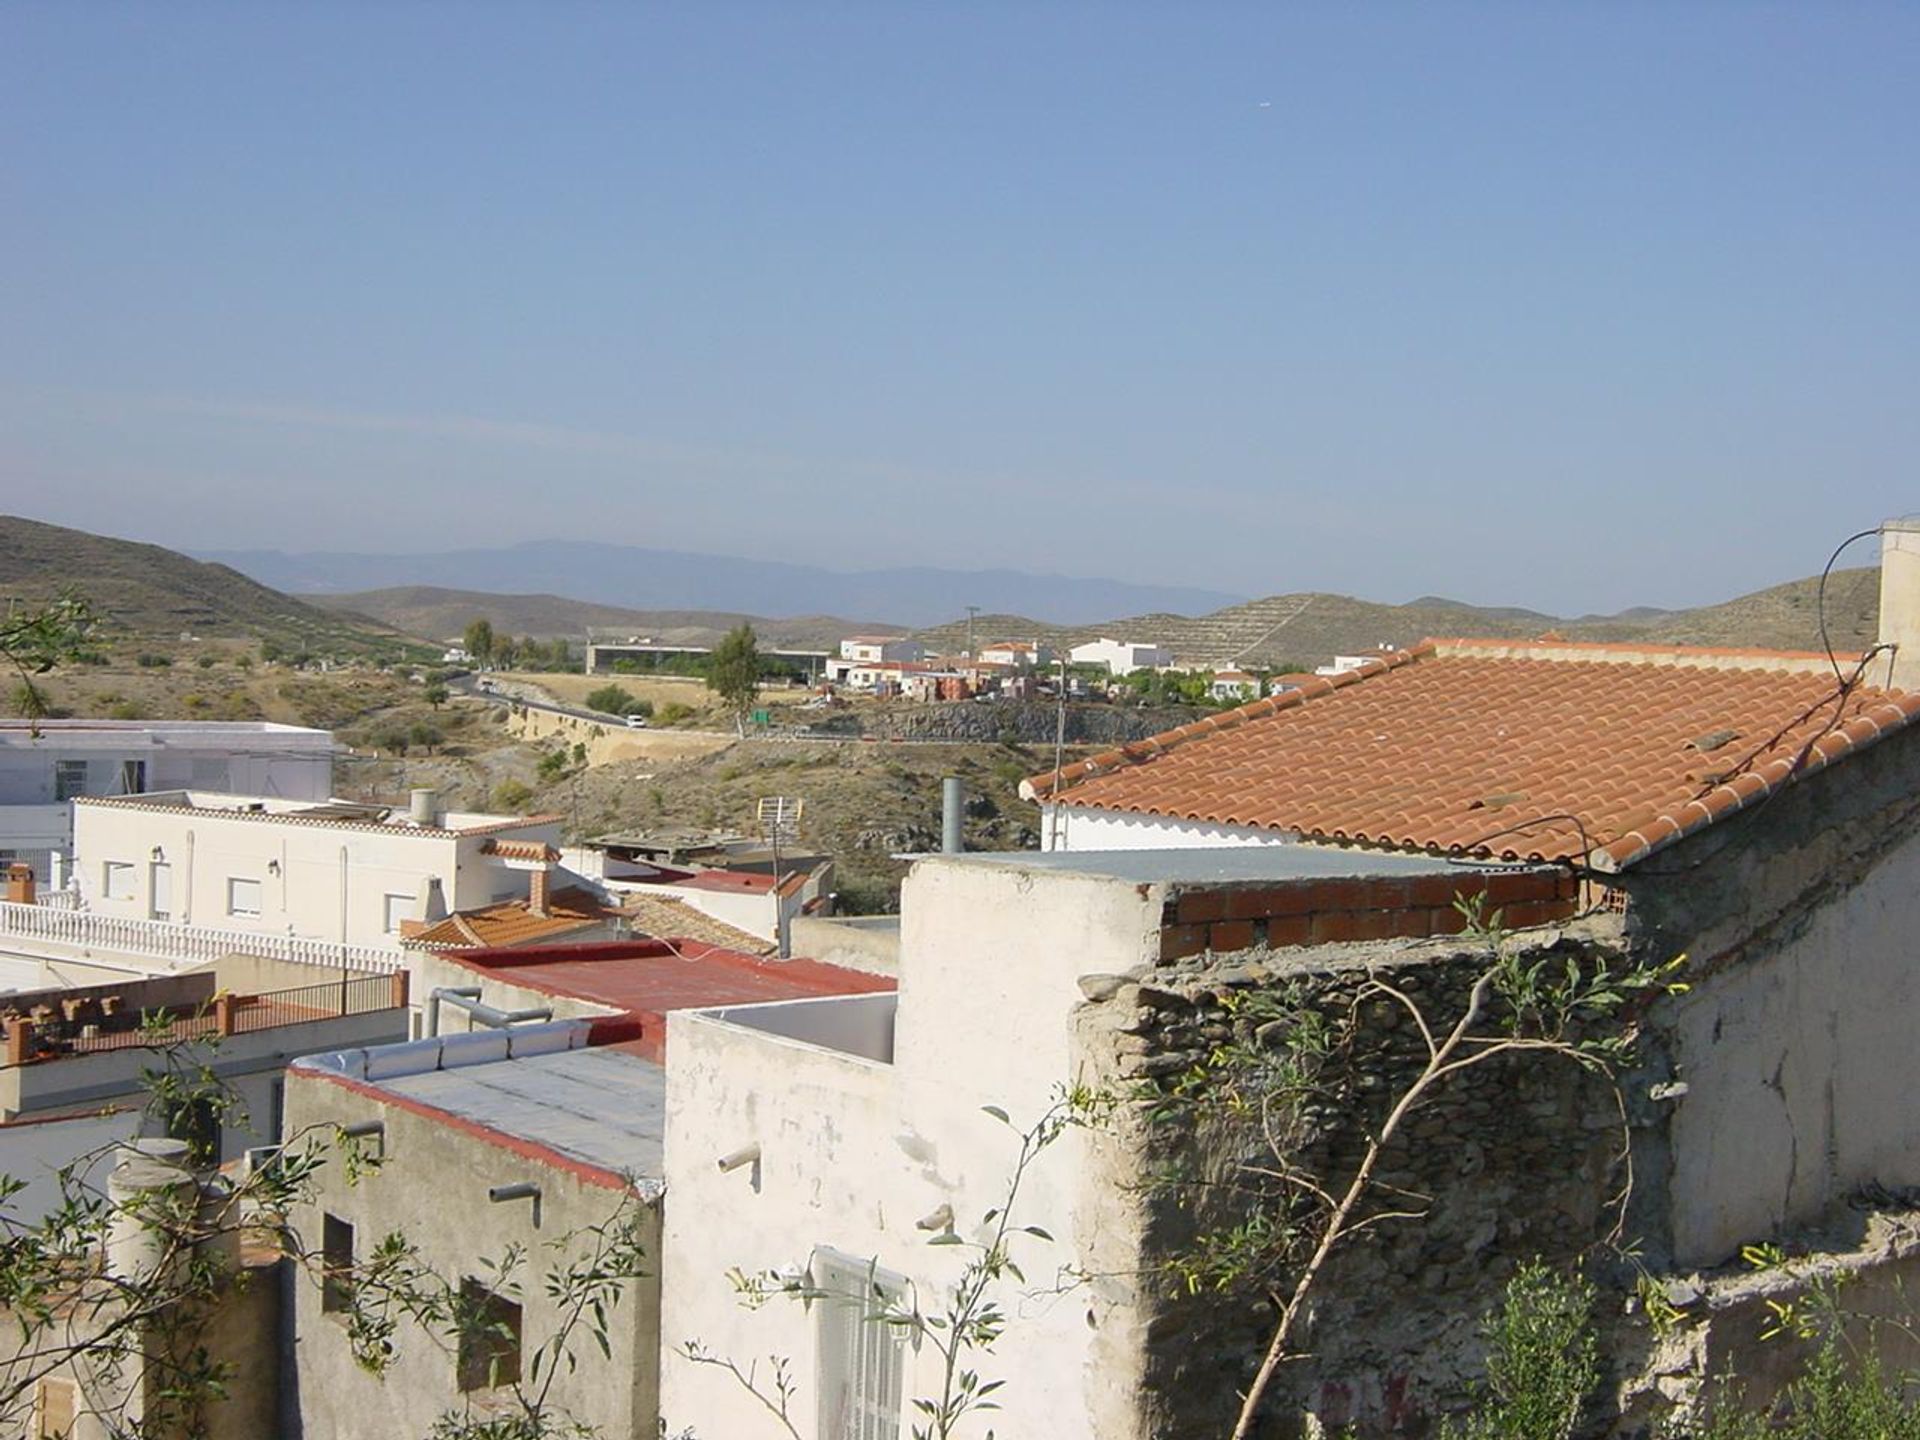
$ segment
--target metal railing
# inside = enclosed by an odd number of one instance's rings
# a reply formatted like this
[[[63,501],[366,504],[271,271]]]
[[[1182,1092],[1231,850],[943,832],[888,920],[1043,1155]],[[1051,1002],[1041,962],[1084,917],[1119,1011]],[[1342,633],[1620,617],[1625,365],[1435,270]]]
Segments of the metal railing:
[[[406,1007],[404,976],[382,974],[242,996],[219,994],[203,1005],[136,1014],[121,1010],[111,1015],[75,1014],[72,1019],[53,1017],[9,1020],[7,1026],[5,1065],[77,1055],[138,1048],[216,1036],[225,1037]]]
[[[67,946],[89,951],[117,951],[179,964],[195,964],[240,954],[320,967],[388,972],[401,968],[405,959],[398,947],[358,945],[307,938],[191,925],[0,901],[0,938]]]

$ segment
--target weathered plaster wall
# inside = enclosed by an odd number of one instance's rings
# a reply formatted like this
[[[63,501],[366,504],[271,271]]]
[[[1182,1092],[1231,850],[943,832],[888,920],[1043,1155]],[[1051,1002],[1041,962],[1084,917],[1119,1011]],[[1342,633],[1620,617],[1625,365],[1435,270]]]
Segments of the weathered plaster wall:
[[[787,1356],[799,1384],[798,1429],[812,1438],[819,1391],[814,1317],[786,1300],[749,1312],[738,1305],[726,1273],[805,1266],[818,1246],[873,1260],[910,1280],[924,1308],[938,1309],[966,1263],[967,1251],[933,1243],[917,1223],[950,1206],[957,1235],[982,1239],[987,1210],[1004,1205],[1020,1138],[981,1107],[1001,1106],[1021,1129],[1041,1116],[1070,1079],[1102,1079],[1075,1068],[1068,1010],[1078,1001],[1077,975],[1136,966],[1157,943],[1161,897],[1153,887],[1083,876],[1036,877],[1018,868],[927,860],[909,876],[894,1065],[882,1064],[691,1012],[669,1017],[663,1407],[670,1430],[693,1424],[702,1437],[759,1434],[762,1412],[729,1376],[675,1354],[685,1340],[741,1362]],[[993,1423],[1002,1434],[1121,1440],[1138,1435],[1140,1360],[1125,1279],[1078,1284],[1076,1268],[1111,1274],[1106,1237],[1126,1233],[1116,1214],[1130,1205],[1124,1155],[1106,1135],[1071,1129],[1041,1155],[1024,1180],[1015,1217],[1052,1235],[1017,1239],[1016,1257],[1029,1279],[997,1287],[1010,1318],[1010,1339],[978,1362],[983,1374],[1006,1382]],[[938,1392],[938,1355],[927,1343],[908,1353],[905,1398]],[[720,1173],[715,1160],[753,1142],[761,1145],[760,1165]]]
[[[544,1163],[440,1120],[324,1078],[295,1072],[288,1077],[285,1135],[294,1141],[310,1130],[374,1119],[385,1121],[384,1138],[363,1142],[384,1158],[378,1169],[350,1183],[337,1153],[324,1168],[316,1197],[296,1207],[292,1223],[304,1249],[319,1251],[324,1212],[354,1225],[357,1257],[363,1261],[382,1237],[397,1231],[419,1248],[423,1262],[457,1285],[462,1277],[487,1278],[482,1259],[502,1260],[515,1245],[529,1251],[521,1277],[525,1355],[554,1334],[561,1318],[540,1277],[561,1260],[551,1242],[614,1216],[623,1195],[618,1185],[594,1182],[583,1169]],[[395,1336],[395,1363],[384,1381],[355,1364],[340,1317],[322,1312],[319,1275],[304,1269],[293,1277],[297,1406],[307,1440],[373,1434],[426,1435],[439,1415],[472,1399],[476,1416],[490,1413],[486,1391],[463,1397],[457,1387],[454,1355],[417,1327],[403,1322]],[[556,1406],[607,1436],[652,1436],[657,1432],[659,1211],[653,1204],[643,1216],[647,1274],[627,1284],[609,1319],[610,1358],[602,1358],[585,1330],[576,1332],[577,1371],[562,1368],[550,1394]],[[488,1187],[528,1181],[542,1187],[538,1211],[529,1200],[489,1203]],[[591,1251],[583,1239],[565,1251],[568,1259]]]
[[[1895,1190],[1920,1184],[1920,1049],[1911,1042],[1920,1000],[1913,939],[1920,916],[1920,737],[1901,735],[1796,785],[1771,802],[1627,873],[1629,930],[1639,951],[1650,960],[1687,952],[1692,991],[1659,1010],[1667,1061],[1687,1090],[1674,1104],[1659,1164],[1666,1186],[1666,1234],[1648,1212],[1648,1236],[1680,1267],[1718,1264],[1745,1243],[1815,1219],[1866,1185]]]
[[[1522,1259],[1574,1257],[1595,1243],[1613,1220],[1605,1201],[1622,1187],[1620,1114],[1609,1089],[1563,1060],[1496,1062],[1458,1077],[1415,1116],[1382,1165],[1380,1200],[1426,1196],[1424,1220],[1383,1223],[1341,1253],[1324,1278],[1305,1337],[1313,1358],[1282,1370],[1271,1408],[1277,1434],[1309,1412],[1332,1428],[1355,1424],[1363,1434],[1420,1433],[1430,1417],[1458,1406],[1479,1365],[1478,1317]],[[1455,1018],[1487,958],[1486,949],[1457,941],[1408,941],[1364,955],[1359,945],[1188,957],[1094,996],[1075,1014],[1077,1035],[1089,1068],[1109,1055],[1120,1074],[1143,1081],[1178,1075],[1236,1032],[1224,1000],[1257,989],[1300,985],[1312,1006],[1337,1023],[1356,1016],[1352,1041],[1327,1076],[1334,1098],[1317,1115],[1308,1147],[1293,1157],[1319,1175],[1351,1175],[1368,1132],[1426,1055],[1408,1014],[1383,998],[1354,1009],[1356,992],[1371,973],[1414,997],[1433,1024]],[[1164,1437],[1225,1432],[1271,1331],[1273,1312],[1257,1300],[1190,1294],[1160,1267],[1191,1247],[1198,1229],[1238,1218],[1234,1205],[1190,1192],[1140,1198],[1133,1225],[1145,1405],[1143,1434]],[[1186,1125],[1152,1126],[1135,1117],[1125,1123],[1133,1174],[1146,1175],[1197,1151],[1200,1173],[1219,1179],[1230,1156],[1260,1157],[1246,1135],[1197,1137]],[[1552,965],[1574,956],[1590,964],[1602,940],[1550,932],[1539,938]]]

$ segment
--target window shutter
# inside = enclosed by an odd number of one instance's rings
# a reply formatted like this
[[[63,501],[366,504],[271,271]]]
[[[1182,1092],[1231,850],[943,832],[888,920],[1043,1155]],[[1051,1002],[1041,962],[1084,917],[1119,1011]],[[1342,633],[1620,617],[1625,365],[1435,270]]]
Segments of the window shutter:
[[[901,1428],[905,1362],[905,1332],[885,1319],[888,1308],[899,1303],[907,1290],[904,1278],[848,1255],[822,1248],[813,1255],[813,1283],[827,1295],[816,1304],[816,1371],[819,1403],[818,1440],[898,1440]]]

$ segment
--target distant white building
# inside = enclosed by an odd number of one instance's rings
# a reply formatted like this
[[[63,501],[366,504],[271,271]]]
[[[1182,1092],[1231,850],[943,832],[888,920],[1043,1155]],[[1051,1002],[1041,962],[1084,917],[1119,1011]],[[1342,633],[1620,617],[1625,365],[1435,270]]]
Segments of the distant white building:
[[[1021,671],[1043,668],[1053,662],[1053,651],[1050,645],[1040,640],[1028,641],[1001,641],[982,647],[978,653],[980,662],[1012,666]]]
[[[1254,699],[1260,694],[1261,686],[1259,678],[1241,670],[1216,671],[1209,684],[1209,692],[1212,698],[1221,701]]]
[[[1124,675],[1140,669],[1157,669],[1169,666],[1174,662],[1171,650],[1162,645],[1102,638],[1073,647],[1069,653],[1070,662],[1076,665],[1105,665],[1113,675]]]
[[[324,800],[332,790],[334,742],[328,731],[264,722],[45,720],[34,726],[25,721],[0,721],[0,864],[18,861],[31,865],[42,884],[58,882],[73,839],[70,801],[80,797],[130,795],[152,790],[187,789],[254,794],[292,801]]]
[[[840,658],[850,662],[872,664],[916,663],[925,659],[925,648],[919,641],[899,636],[856,636],[843,639],[840,644]]]

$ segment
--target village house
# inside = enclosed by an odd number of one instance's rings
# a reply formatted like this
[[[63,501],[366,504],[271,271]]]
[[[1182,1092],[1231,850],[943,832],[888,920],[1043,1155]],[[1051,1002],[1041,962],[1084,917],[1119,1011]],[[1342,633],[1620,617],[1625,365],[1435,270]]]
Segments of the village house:
[[[1069,653],[1069,662],[1075,665],[1104,665],[1113,676],[1122,676],[1143,669],[1163,669],[1174,664],[1172,650],[1157,644],[1102,638],[1072,647]]]
[[[0,720],[0,866],[17,860],[31,865],[41,886],[61,887],[73,842],[71,801],[82,796],[121,796],[177,788],[267,795],[295,801],[319,801],[331,794],[335,743],[327,731],[265,722],[51,720]]]
[[[621,1215],[635,1226],[642,1262],[609,1311],[609,1354],[603,1356],[583,1328],[572,1336],[578,1369],[562,1364],[548,1399],[550,1410],[613,1437],[657,1434],[664,1076],[665,1014],[674,1008],[889,990],[891,981],[803,961],[780,962],[693,944],[648,941],[455,952],[427,957],[422,975],[432,1016],[426,1036],[409,1044],[343,1051],[302,1061],[289,1073],[287,1139],[348,1131],[378,1148],[378,1171],[351,1181],[334,1166],[293,1218],[295,1232],[318,1242],[336,1278],[297,1275],[294,1288],[294,1385],[304,1434],[352,1434],[356,1417],[380,1413],[396,1434],[425,1434],[447,1410],[483,1417],[511,1414],[514,1385],[530,1378],[533,1353],[566,1322],[565,1303],[542,1280],[555,1269],[589,1260],[601,1238],[592,1230]],[[478,1352],[406,1325],[395,1337],[396,1363],[385,1379],[366,1374],[352,1356],[342,1322],[352,1266],[365,1263],[380,1238],[398,1230],[417,1248],[421,1259],[500,1321],[495,1343]],[[519,1273],[504,1276],[496,1266],[516,1250],[527,1258]]]
[[[1037,639],[1025,641],[1015,640],[994,642],[980,648],[977,659],[997,665],[1006,665],[1023,672],[1044,668],[1053,662],[1054,654],[1052,646],[1043,641]]]
[[[1219,701],[1241,701],[1253,698],[1261,693],[1261,683],[1257,676],[1235,669],[1213,672],[1209,684],[1208,691],[1210,698]]]
[[[967,1253],[928,1238],[981,1242],[1007,1199],[1019,1137],[1069,1084],[1110,1092],[1190,1069],[1237,998],[1278,986],[1351,1023],[1358,1089],[1329,1123],[1327,1162],[1419,1055],[1399,1007],[1354,1005],[1381,978],[1447,1017],[1492,958],[1454,899],[1498,909],[1510,951],[1551,970],[1665,966],[1685,987],[1640,996],[1641,1047],[1618,1095],[1571,1064],[1487,1069],[1437,1095],[1390,1171],[1398,1194],[1421,1197],[1422,1219],[1382,1224],[1335,1259],[1315,1300],[1310,1358],[1284,1366],[1268,1399],[1275,1423],[1397,1434],[1461,1406],[1476,1375],[1475,1326],[1519,1261],[1586,1259],[1612,1287],[1684,1277],[1685,1328],[1666,1338],[1630,1315],[1605,1334],[1629,1426],[1653,1420],[1713,1373],[1768,1387],[1774,1360],[1741,1342],[1802,1277],[1753,1286],[1740,1247],[1795,1232],[1810,1250],[1801,1273],[1848,1269],[1863,1296],[1892,1304],[1900,1251],[1854,1251],[1807,1228],[1920,1187],[1920,1060],[1906,1038],[1920,1009],[1906,938],[1920,922],[1920,529],[1892,524],[1883,535],[1882,645],[1865,657],[1507,642],[1435,642],[1396,654],[1027,782],[1048,810],[1053,854],[921,859],[905,881],[898,998],[827,999],[676,1014],[669,1022],[662,1398],[667,1420],[745,1434],[754,1401],[725,1373],[674,1353],[688,1339],[715,1355],[791,1357],[805,1437],[840,1436],[848,1413],[890,1418],[938,1384],[939,1356],[880,1317],[891,1306],[940,1304]],[[1185,1293],[1163,1275],[1193,1223],[1181,1205],[1138,1184],[1168,1156],[1152,1127],[1126,1121],[1063,1134],[1024,1175],[1014,1218],[1052,1238],[1015,1239],[1027,1283],[1007,1288],[1008,1336],[977,1366],[997,1380],[1005,1432],[1131,1438],[1223,1433],[1266,1341],[1273,1315],[1243,1296]],[[805,1282],[838,1301],[739,1308],[725,1279],[729,1268]],[[1636,1242],[1631,1266],[1601,1243],[1616,1223]],[[714,1163],[751,1151],[752,1176]]]
[[[30,1186],[3,1205],[10,1219],[31,1221],[60,1199],[55,1174],[63,1166],[104,1156],[110,1144],[144,1134],[165,1134],[189,1141],[203,1166],[235,1161],[249,1148],[273,1144],[279,1137],[283,1071],[292,1058],[317,1051],[402,1040],[409,1034],[406,974],[320,973],[312,967],[238,955],[174,975],[8,995],[0,1002],[5,1044],[0,1051],[0,1172]],[[236,1102],[222,1109],[200,1104],[152,1114],[149,1074],[159,1062],[156,1047],[204,1043],[191,1060],[208,1068]]]
[[[400,962],[403,927],[408,921],[431,921],[527,892],[519,853],[508,841],[549,847],[560,838],[558,815],[520,817],[446,811],[431,790],[416,790],[408,807],[349,801],[292,802],[273,797],[178,790],[127,797],[78,799],[75,803],[76,870],[83,912],[42,920],[43,941],[68,940],[88,955],[120,948],[163,955],[190,942],[230,948],[267,946],[262,953],[319,964],[353,963],[391,969]],[[69,922],[73,936],[55,930]]]

